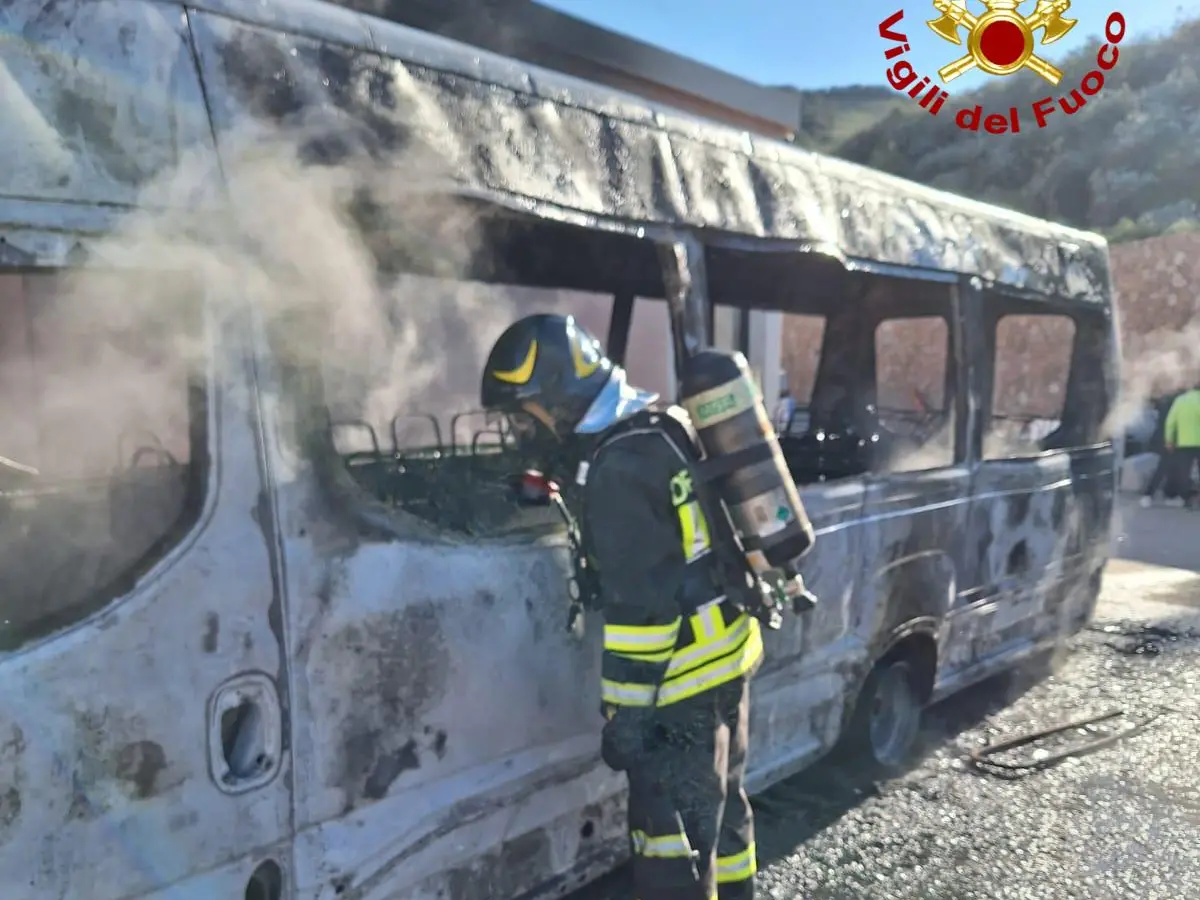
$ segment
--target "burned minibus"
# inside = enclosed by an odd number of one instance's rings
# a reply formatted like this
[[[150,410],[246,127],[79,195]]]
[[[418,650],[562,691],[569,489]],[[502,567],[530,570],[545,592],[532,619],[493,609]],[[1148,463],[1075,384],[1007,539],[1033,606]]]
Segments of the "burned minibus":
[[[722,319],[774,316],[810,327],[807,423],[781,440],[818,537],[802,573],[820,604],[766,636],[768,660],[754,684],[752,782],[759,789],[795,773],[844,740],[881,766],[899,766],[912,749],[921,706],[1057,645],[1090,618],[1106,558],[1118,457],[1102,427],[1116,394],[1119,347],[1104,240],[673,112],[427,34],[310,0],[17,0],[0,5],[0,373],[5,426],[0,434],[0,874],[6,900],[510,898],[564,896],[625,857],[622,782],[598,761],[598,628],[566,631],[568,545],[554,509],[522,501],[512,482],[522,468],[497,425],[474,411],[484,348],[521,311],[570,309],[601,335],[635,380],[672,398],[677,360],[716,339]],[[1013,398],[1053,403],[1024,416],[1054,422],[1041,437],[1026,430]],[[1047,386],[1041,367],[1051,357],[1060,381]]]

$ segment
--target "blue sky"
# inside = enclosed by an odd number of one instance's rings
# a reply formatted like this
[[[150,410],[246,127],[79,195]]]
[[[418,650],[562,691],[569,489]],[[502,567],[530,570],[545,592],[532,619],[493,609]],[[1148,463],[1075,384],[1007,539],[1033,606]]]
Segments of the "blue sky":
[[[544,4],[763,84],[790,84],[804,89],[850,84],[885,84],[884,42],[878,37],[878,24],[900,8],[906,12],[901,28],[910,36],[913,63],[919,72],[933,76],[938,68],[964,51],[936,36],[923,22],[938,15],[928,0],[700,0],[538,0]],[[1052,63],[1079,46],[1096,43],[1109,13],[1118,9],[1126,15],[1130,38],[1148,36],[1170,28],[1179,18],[1200,18],[1200,0],[1076,0],[1067,16],[1080,22],[1067,36],[1037,52]],[[953,90],[958,93],[978,86],[988,77],[977,73],[955,79]],[[981,0],[969,0],[968,7],[977,14],[984,10]],[[1026,14],[1033,10],[1034,0],[1026,0],[1019,9]],[[1013,77],[1037,79],[1032,73],[1023,72]]]

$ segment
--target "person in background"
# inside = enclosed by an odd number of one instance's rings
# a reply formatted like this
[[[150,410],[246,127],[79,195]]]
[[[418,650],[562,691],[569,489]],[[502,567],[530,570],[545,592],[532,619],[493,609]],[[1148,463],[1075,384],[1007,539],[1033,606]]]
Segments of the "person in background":
[[[1140,501],[1140,505],[1144,508],[1151,507],[1158,492],[1168,485],[1167,480],[1173,464],[1173,457],[1166,447],[1165,428],[1167,415],[1175,399],[1181,396],[1180,391],[1159,398],[1153,402],[1154,423],[1150,433],[1147,450],[1158,455],[1158,462]]]
[[[1174,506],[1195,505],[1196,485],[1193,479],[1193,471],[1200,463],[1200,381],[1194,388],[1182,394],[1174,400],[1167,415],[1164,430],[1165,445],[1169,454],[1173,457],[1170,478],[1173,483],[1169,485],[1167,493],[1179,499],[1167,502]]]
[[[779,396],[774,415],[774,425],[777,435],[783,435],[787,433],[789,425],[794,414],[796,405],[791,395],[787,371],[780,371],[780,379]]]

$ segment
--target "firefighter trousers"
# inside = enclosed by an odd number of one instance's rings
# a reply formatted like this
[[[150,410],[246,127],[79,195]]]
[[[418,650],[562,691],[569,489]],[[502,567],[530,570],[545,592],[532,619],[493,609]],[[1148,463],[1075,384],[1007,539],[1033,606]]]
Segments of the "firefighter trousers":
[[[756,863],[752,810],[743,784],[748,748],[749,685],[747,679],[738,679],[697,696],[658,710],[650,749],[643,761],[629,770],[629,826],[633,855],[633,881],[636,900],[753,900]]]
[[[1200,448],[1178,447],[1168,453],[1168,468],[1167,483],[1163,494],[1169,497],[1176,497],[1189,501],[1193,500],[1197,492],[1197,487],[1193,479],[1193,470],[1200,465]]]

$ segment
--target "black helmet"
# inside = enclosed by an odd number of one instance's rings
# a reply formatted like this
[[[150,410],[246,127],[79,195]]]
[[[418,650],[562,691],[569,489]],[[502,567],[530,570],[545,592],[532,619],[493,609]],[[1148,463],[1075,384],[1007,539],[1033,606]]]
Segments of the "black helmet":
[[[569,437],[609,380],[614,366],[604,355],[600,342],[577,323],[573,316],[534,314],[518,320],[498,338],[487,359],[481,382],[481,403],[486,410],[506,413],[520,440],[532,437],[538,422],[562,441]]]

